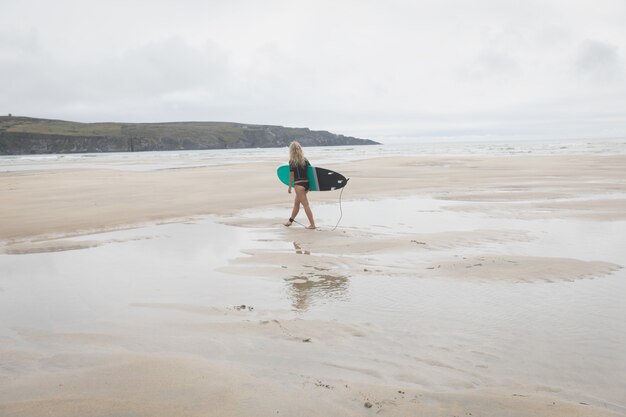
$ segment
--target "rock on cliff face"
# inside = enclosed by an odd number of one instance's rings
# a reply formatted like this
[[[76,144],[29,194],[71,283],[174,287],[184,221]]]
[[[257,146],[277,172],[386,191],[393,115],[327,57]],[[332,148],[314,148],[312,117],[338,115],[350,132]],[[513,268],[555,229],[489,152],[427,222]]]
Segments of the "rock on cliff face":
[[[145,123],[145,124],[99,123],[80,123],[19,117],[0,117],[0,154],[8,155],[25,154],[157,151],[168,150],[188,150],[267,147],[286,147],[292,140],[298,140],[303,146],[328,146],[377,144],[377,142],[335,134],[325,131],[314,131],[304,128],[288,128],[277,126],[249,125],[215,122]]]
[[[25,133],[0,133],[0,154],[8,155],[25,154],[73,153],[112,152],[124,152],[129,151],[128,140],[123,138],[119,138],[98,136],[85,137],[77,136],[67,136]]]

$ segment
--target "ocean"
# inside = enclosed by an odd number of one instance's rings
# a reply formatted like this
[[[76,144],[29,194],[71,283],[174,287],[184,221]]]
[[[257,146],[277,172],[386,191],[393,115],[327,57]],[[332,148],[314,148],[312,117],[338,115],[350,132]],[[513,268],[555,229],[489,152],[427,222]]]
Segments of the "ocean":
[[[626,139],[602,139],[594,140],[586,139],[564,140],[519,140],[494,139],[490,140],[445,140],[408,141],[404,143],[358,146],[318,147],[305,147],[306,157],[314,164],[318,165],[370,158],[378,156],[457,155],[478,155],[493,156],[579,154],[611,155],[626,154]],[[0,172],[76,168],[97,168],[104,162],[109,169],[144,171],[209,166],[247,162],[275,161],[281,164],[287,157],[287,147],[282,148],[261,148],[171,151],[164,151],[133,153],[96,153],[21,155],[0,156]]]

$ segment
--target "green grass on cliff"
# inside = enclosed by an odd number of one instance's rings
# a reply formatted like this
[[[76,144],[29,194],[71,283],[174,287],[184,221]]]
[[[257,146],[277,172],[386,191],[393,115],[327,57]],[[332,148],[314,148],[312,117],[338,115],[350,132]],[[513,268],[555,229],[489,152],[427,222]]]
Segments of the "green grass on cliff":
[[[110,136],[112,137],[121,136],[122,129],[122,125],[118,123],[80,123],[56,120],[38,119],[22,117],[10,117],[4,116],[0,118],[0,132],[30,133],[69,136]]]
[[[241,138],[242,129],[261,129],[261,126],[219,122],[188,122],[152,123],[83,123],[55,120],[1,116],[0,121],[0,132],[27,133],[42,134],[60,136],[76,136],[87,137],[91,136],[169,138],[184,137],[192,139],[210,138],[219,139],[227,143],[235,142]]]

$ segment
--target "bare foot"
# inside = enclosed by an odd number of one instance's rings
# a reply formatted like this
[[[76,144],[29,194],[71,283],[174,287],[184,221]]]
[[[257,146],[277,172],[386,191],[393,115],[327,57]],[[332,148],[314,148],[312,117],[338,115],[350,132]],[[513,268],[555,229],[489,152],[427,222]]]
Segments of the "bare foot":
[[[316,226],[315,225],[311,225],[307,227],[307,229],[314,230],[316,229]]]
[[[288,227],[291,226],[294,220],[293,220],[290,218],[285,224],[284,222],[284,226]]]

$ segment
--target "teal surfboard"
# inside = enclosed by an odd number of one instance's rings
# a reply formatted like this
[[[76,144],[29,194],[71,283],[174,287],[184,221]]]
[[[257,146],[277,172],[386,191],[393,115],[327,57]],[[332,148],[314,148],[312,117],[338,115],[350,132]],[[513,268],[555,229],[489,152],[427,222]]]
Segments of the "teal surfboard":
[[[308,173],[307,171],[311,191],[326,191],[335,190],[344,187],[349,179],[336,172],[324,168],[308,166]],[[277,172],[278,177],[283,184],[289,185],[290,170],[288,165],[285,165],[278,167]]]
[[[277,168],[277,173],[278,177],[283,184],[289,185],[289,181],[290,173],[289,165],[284,165]],[[316,191],[318,190],[314,167],[309,166],[307,172],[309,180],[310,188],[311,191]],[[292,182],[291,186],[293,187],[294,185]]]

